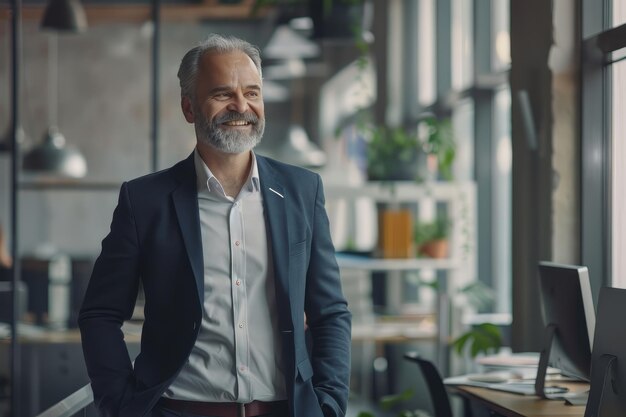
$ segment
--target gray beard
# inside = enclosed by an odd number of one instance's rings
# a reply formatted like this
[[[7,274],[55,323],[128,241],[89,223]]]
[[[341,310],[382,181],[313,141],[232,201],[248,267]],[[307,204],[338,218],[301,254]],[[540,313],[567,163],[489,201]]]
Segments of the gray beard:
[[[242,153],[253,149],[261,140],[264,132],[265,124],[265,118],[260,119],[250,112],[242,114],[234,112],[230,112],[222,116],[211,121],[198,109],[195,109],[196,118],[194,122],[196,135],[199,141],[225,153],[234,154]],[[243,119],[252,123],[252,132],[248,133],[235,130],[225,129],[221,128],[222,123],[233,120]]]

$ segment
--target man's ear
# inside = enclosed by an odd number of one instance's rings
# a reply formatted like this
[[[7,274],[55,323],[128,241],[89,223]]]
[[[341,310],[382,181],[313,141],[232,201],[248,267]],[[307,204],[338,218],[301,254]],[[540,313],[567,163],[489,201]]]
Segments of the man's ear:
[[[184,95],[181,99],[181,108],[187,122],[190,123],[194,123],[195,119],[194,116],[193,107],[192,103],[189,97],[185,96]]]

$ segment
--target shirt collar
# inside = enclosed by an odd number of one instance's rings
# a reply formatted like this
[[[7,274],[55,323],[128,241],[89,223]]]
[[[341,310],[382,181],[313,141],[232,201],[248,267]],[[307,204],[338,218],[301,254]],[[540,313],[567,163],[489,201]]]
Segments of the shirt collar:
[[[194,162],[196,174],[196,183],[198,191],[207,190],[210,192],[214,192],[217,187],[223,195],[223,189],[217,178],[213,175],[211,171],[202,159],[196,147],[194,150]],[[251,192],[256,192],[260,191],[260,187],[258,167],[255,153],[251,151],[252,159],[252,165],[246,181],[242,189]],[[214,187],[210,186],[214,183]]]

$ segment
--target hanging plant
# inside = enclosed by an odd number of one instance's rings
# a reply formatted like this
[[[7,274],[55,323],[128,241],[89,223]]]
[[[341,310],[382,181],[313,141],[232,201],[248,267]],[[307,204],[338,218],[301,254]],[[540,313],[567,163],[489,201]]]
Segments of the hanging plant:
[[[418,130],[423,149],[426,154],[434,156],[437,162],[437,169],[441,179],[449,181],[453,179],[452,167],[456,154],[456,145],[452,125],[450,118],[438,118],[433,115],[428,115],[420,120]]]

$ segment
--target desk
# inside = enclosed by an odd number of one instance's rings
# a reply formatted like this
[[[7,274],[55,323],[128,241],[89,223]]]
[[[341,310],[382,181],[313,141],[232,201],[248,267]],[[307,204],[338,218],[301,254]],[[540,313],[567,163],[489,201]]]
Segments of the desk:
[[[580,417],[584,416],[585,406],[574,406],[566,405],[563,400],[542,400],[535,396],[520,395],[482,388],[466,386],[459,386],[454,388],[452,392],[459,395],[468,400],[474,405],[487,409],[491,412],[504,417],[570,417],[575,416]],[[568,387],[571,392],[582,392],[589,389],[588,383],[561,383],[560,381],[559,385]]]

